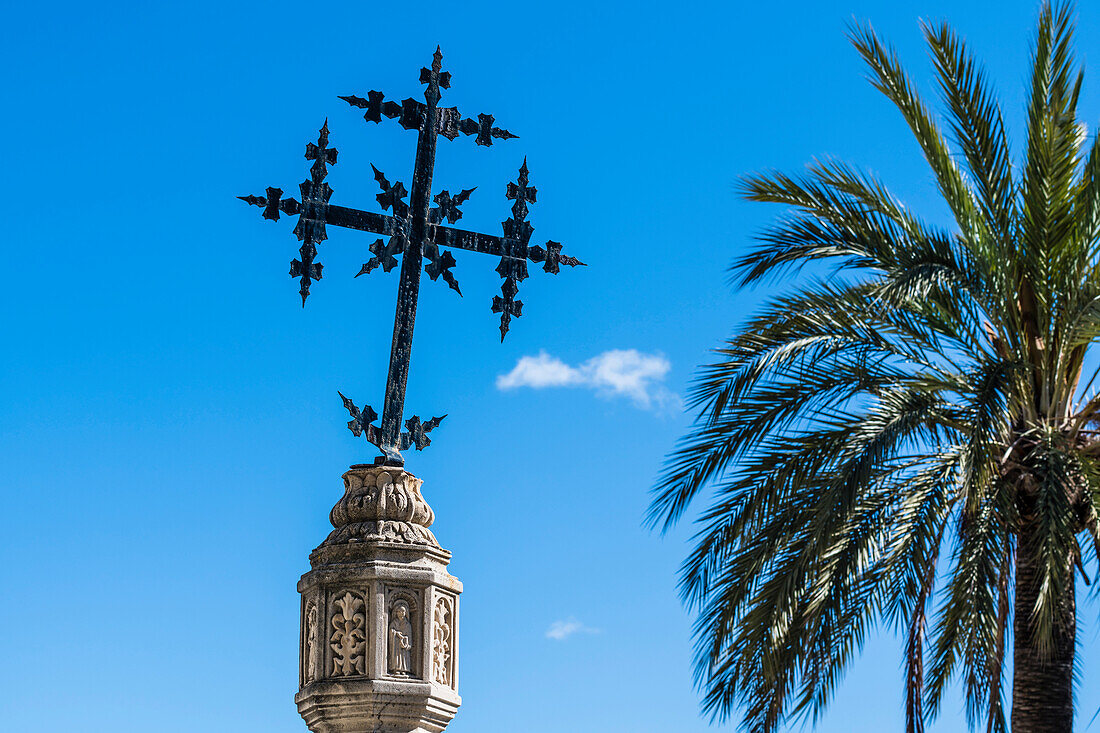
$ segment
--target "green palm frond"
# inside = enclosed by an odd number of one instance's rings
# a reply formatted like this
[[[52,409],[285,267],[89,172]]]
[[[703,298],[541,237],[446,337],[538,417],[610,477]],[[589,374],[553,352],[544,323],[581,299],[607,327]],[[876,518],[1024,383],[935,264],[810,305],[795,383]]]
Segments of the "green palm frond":
[[[852,27],[850,34],[851,41],[869,67],[871,83],[896,105],[911,130],[935,176],[942,196],[952,212],[964,238],[969,242],[984,241],[988,236],[973,194],[968,186],[962,173],[955,163],[946,141],[900,63],[894,51],[882,45],[874,31],[869,27]]]
[[[1009,147],[1001,112],[989,89],[984,74],[967,52],[964,44],[946,23],[935,26],[925,23],[923,28],[939,78],[943,99],[950,113],[953,133],[966,159],[970,176],[986,228],[992,236],[990,240],[976,242],[987,256],[993,256],[1002,248],[1012,246],[1015,220],[1015,191]]]

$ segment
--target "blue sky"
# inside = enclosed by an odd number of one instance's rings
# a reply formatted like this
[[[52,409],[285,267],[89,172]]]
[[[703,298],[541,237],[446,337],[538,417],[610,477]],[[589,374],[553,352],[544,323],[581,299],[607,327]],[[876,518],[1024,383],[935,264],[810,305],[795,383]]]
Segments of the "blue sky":
[[[500,284],[490,257],[458,253],[461,300],[441,283],[423,282],[407,406],[419,415],[449,413],[429,449],[409,458],[437,515],[436,536],[455,554],[450,570],[462,580],[461,710],[450,731],[705,731],[690,677],[690,620],[676,600],[675,577],[690,527],[662,539],[640,527],[648,492],[664,455],[690,423],[678,408],[695,368],[767,293],[731,291],[724,268],[779,211],[738,201],[732,190],[737,174],[765,168],[796,170],[815,156],[837,156],[882,174],[896,193],[935,222],[945,218],[916,147],[890,104],[868,85],[844,32],[851,18],[868,19],[895,44],[930,98],[934,94],[917,20],[949,18],[988,64],[1019,147],[1028,46],[1037,2],[523,3],[216,4],[200,1],[176,4],[25,3],[5,9],[0,39],[6,271],[0,302],[5,345],[0,366],[0,463],[4,508],[0,521],[0,720],[17,731],[304,731],[294,706],[299,576],[322,538],[346,465],[371,458],[373,449],[347,432],[337,389],[378,407],[383,393],[397,272],[353,279],[373,237],[334,231],[320,249],[326,272],[303,310],[286,269],[297,248],[289,222],[268,223],[234,197],[272,185],[291,191],[307,172],[302,150],[326,117],[340,157],[330,176],[334,203],[377,210],[369,164],[409,183],[416,136],[391,122],[371,126],[336,96],[378,89],[395,99],[421,94],[417,73],[439,43],[454,80],[444,99],[470,115],[485,111],[522,138],[481,149],[468,138],[439,142],[436,188],[476,188],[461,224],[494,234],[509,211],[503,190],[526,154],[539,197],[530,214],[536,241],[558,240],[590,266],[551,277],[537,269],[522,285],[523,314],[502,346],[489,305]],[[871,637],[818,731],[873,731],[902,725],[900,650],[886,632]],[[1083,616],[1079,730],[1100,707],[1094,605]],[[1082,3],[1078,42],[1087,63],[1100,40],[1100,8]],[[1100,122],[1097,73],[1089,73],[1082,112],[1093,132]],[[955,697],[932,730],[962,731],[962,707]]]

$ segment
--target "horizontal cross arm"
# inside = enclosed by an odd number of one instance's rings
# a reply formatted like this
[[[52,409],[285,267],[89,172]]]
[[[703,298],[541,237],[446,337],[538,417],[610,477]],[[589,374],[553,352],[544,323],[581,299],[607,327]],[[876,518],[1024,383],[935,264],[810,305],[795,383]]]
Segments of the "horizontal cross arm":
[[[463,230],[455,228],[429,224],[427,228],[427,235],[430,240],[437,245],[498,256],[503,256],[506,250],[505,242],[501,237]]]
[[[401,231],[401,227],[396,218],[388,215],[370,212],[334,205],[327,205],[325,213],[325,220],[328,224],[385,235],[392,235]]]

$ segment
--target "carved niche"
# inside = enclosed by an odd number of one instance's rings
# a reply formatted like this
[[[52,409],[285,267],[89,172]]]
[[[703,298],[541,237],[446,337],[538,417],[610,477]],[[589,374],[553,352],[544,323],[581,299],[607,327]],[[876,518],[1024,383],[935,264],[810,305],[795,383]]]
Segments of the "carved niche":
[[[400,677],[419,677],[420,660],[419,619],[419,605],[415,594],[405,590],[392,590],[388,593],[387,612],[386,669],[389,675]]]
[[[333,676],[365,675],[366,628],[365,602],[363,598],[349,591],[333,599],[335,610],[331,619],[333,629],[330,639],[330,646],[333,652]]]
[[[433,673],[433,682],[453,688],[453,600],[446,596],[440,596],[435,605],[433,616],[433,637],[432,641]]]
[[[389,621],[388,634],[388,673],[398,676],[412,676],[412,666],[413,632],[408,603],[398,600],[393,607]]]

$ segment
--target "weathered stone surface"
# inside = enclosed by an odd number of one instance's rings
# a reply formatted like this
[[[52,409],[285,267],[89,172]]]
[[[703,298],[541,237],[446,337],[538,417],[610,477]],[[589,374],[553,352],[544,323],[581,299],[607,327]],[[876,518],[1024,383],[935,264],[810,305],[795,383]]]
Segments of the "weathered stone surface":
[[[435,517],[420,493],[421,481],[398,467],[354,466],[344,474],[345,493],[329,515],[335,530],[310,556],[312,568],[297,584],[302,597],[300,690],[295,698],[300,713],[313,733],[437,733],[446,727],[462,701],[457,693],[458,605],[462,584],[445,570],[451,555],[439,546],[429,528]]]
[[[364,541],[384,541],[440,547],[429,529],[434,520],[434,513],[420,494],[421,480],[401,469],[371,466],[355,466],[344,474],[345,493],[329,513],[334,529],[324,543],[329,546]]]

